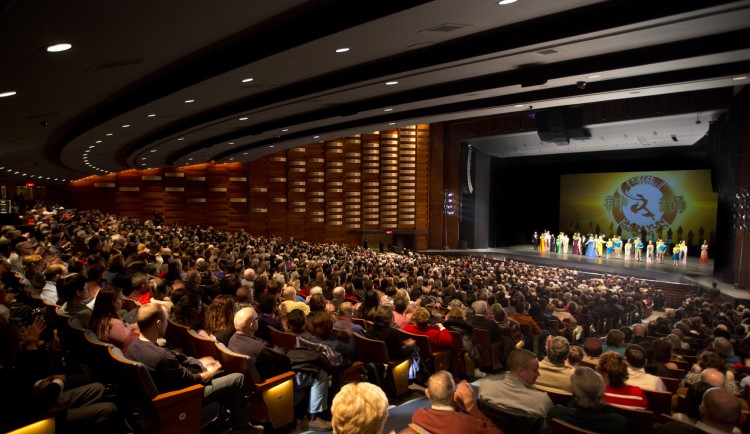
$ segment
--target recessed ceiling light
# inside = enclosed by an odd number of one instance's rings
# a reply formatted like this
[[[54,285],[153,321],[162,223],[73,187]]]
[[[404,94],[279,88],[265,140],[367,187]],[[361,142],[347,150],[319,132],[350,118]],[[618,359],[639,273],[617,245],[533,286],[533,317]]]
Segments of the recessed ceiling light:
[[[387,108],[383,110],[386,112],[388,112],[394,110],[391,108]]]
[[[287,132],[290,130],[287,128],[285,129],[280,130],[283,132]]]
[[[0,93],[0,97],[7,97],[12,96],[17,94],[17,92],[15,91],[8,91]]]
[[[249,77],[242,80],[243,83],[247,83],[252,81],[255,79]]]
[[[235,159],[232,157],[228,160],[232,161]]]
[[[317,139],[321,136],[317,135],[312,138]]]
[[[275,145],[271,145],[268,147],[273,148],[275,147]]]
[[[153,114],[148,114],[147,117],[154,117],[157,115],[155,114],[151,113]]]
[[[72,46],[72,45],[68,43],[59,43],[61,44],[56,44],[48,46],[45,51],[52,52],[60,52],[68,50],[73,47]]]
[[[98,143],[102,143],[102,140],[97,140],[95,143],[100,144]]]
[[[92,149],[96,147],[95,145],[90,145],[89,148]]]
[[[243,155],[248,155],[248,152],[244,152]]]
[[[392,122],[388,124],[391,125],[391,126],[396,124],[394,123],[396,122]]]
[[[524,105],[522,104],[517,104],[515,105],[514,106],[514,107],[519,108],[524,107]]]
[[[106,136],[111,136],[114,134],[112,133],[107,133]]]
[[[192,99],[188,99],[190,100],[185,100],[185,103],[192,103],[196,100]]]
[[[147,158],[146,157],[142,157],[142,160],[146,160]]]
[[[157,152],[157,149],[152,149],[150,152],[152,153]]]
[[[500,5],[505,5],[513,3],[517,1],[518,0],[501,0],[497,3]]]
[[[384,84],[388,85],[394,85],[398,84],[398,81],[389,81]]]
[[[740,76],[732,78],[733,82],[734,81],[744,80],[747,79],[747,76]]]
[[[587,79],[592,79],[601,77],[601,75],[597,74],[596,75],[592,75],[587,77]]]
[[[228,142],[229,145],[233,145],[236,143],[232,142]]]
[[[191,157],[187,159],[189,160],[187,161],[192,161],[193,159],[193,157]]]
[[[180,141],[183,141],[184,139],[184,137],[181,137],[176,140]]]
[[[122,125],[122,128],[126,128],[130,127],[130,124],[129,124]]]
[[[338,53],[341,53],[349,51],[349,48],[339,48],[335,50],[337,54]]]
[[[249,119],[246,117],[242,117],[238,119],[241,121],[244,121]]]

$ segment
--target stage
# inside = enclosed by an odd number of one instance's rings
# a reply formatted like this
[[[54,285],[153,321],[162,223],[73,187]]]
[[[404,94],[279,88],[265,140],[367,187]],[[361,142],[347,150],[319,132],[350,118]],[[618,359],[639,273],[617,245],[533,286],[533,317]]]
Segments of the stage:
[[[689,256],[686,262],[674,265],[671,256],[665,258],[663,263],[619,259],[599,257],[590,257],[582,255],[555,253],[547,251],[541,253],[530,245],[522,245],[502,248],[472,249],[426,250],[419,252],[427,254],[479,256],[496,259],[505,258],[544,266],[570,268],[595,273],[605,273],[626,276],[632,276],[641,279],[681,283],[696,284],[708,290],[715,281],[722,294],[721,299],[736,304],[750,305],[750,294],[747,289],[739,289],[730,284],[717,281],[713,278],[714,266],[713,259],[709,259],[707,263],[700,263],[698,257]]]

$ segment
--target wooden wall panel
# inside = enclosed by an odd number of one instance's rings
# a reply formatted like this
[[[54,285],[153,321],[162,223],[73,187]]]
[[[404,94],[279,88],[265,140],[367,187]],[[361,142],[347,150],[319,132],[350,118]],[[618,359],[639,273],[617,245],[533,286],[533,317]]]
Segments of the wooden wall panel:
[[[83,209],[97,209],[143,220],[152,218],[154,209],[164,214],[165,222],[235,231],[243,229],[254,235],[274,235],[316,242],[333,242],[358,246],[364,233],[383,233],[388,229],[415,233],[419,248],[426,248],[429,219],[429,125],[420,125],[314,143],[269,155],[247,163],[207,164],[140,171],[132,170],[105,176],[94,176],[69,184],[65,188],[68,198],[57,199],[58,203]]]

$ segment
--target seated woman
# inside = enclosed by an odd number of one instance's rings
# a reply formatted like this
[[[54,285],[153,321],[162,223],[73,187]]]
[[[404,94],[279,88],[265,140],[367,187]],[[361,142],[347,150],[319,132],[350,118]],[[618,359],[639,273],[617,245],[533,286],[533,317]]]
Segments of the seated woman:
[[[719,354],[714,351],[706,349],[702,352],[698,358],[697,363],[693,365],[687,373],[683,380],[683,386],[688,387],[695,383],[701,381],[701,375],[704,370],[709,368],[713,368],[725,375],[725,381],[723,387],[731,393],[736,395],[741,392],[735,380],[734,372],[728,368],[726,361]]]
[[[205,327],[198,331],[200,335],[223,343],[227,345],[230,338],[235,331],[233,323],[235,310],[235,300],[233,296],[224,294],[219,294],[206,309],[205,314]]]
[[[612,350],[601,355],[597,367],[597,371],[604,377],[605,387],[604,402],[617,405],[643,409],[647,409],[647,399],[640,387],[624,384],[628,378],[628,370],[625,358]]]
[[[175,303],[170,315],[169,320],[176,324],[191,328],[194,330],[200,330],[204,328],[204,322],[201,313],[203,305],[200,297],[192,292],[188,292],[184,289],[173,293],[175,299]]]
[[[333,315],[326,312],[308,318],[306,322],[306,329],[310,331],[312,342],[327,344],[340,353],[348,360],[354,360],[355,356],[354,338],[348,340],[348,342],[344,342],[337,338],[333,333],[333,326],[335,319]]]
[[[101,341],[114,344],[124,352],[133,341],[138,338],[138,328],[137,324],[128,324],[122,321],[118,313],[122,308],[122,301],[123,297],[121,288],[109,285],[105,285],[98,293],[89,324],[89,328],[95,333]]]
[[[430,320],[431,316],[428,310],[423,307],[418,307],[415,311],[412,318],[413,324],[406,325],[403,330],[410,333],[427,336],[430,341],[434,351],[444,350],[452,348],[453,344],[453,340],[449,330],[441,323],[434,325],[430,325]]]

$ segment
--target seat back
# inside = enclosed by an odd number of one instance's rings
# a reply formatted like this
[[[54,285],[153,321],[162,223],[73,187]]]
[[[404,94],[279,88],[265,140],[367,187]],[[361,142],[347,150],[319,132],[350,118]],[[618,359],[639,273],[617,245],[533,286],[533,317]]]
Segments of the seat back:
[[[356,324],[360,325],[363,329],[366,329],[372,325],[367,323],[369,322],[361,318],[351,318],[351,321]]]
[[[169,319],[167,328],[165,332],[165,338],[169,347],[177,351],[181,351],[183,354],[194,357],[195,353],[191,345],[191,340],[189,336],[189,328],[175,323],[170,320]]]
[[[272,344],[279,347],[287,350],[296,348],[296,336],[291,333],[281,331],[271,326],[268,326]]]
[[[451,353],[451,363],[453,368],[452,371],[460,377],[464,377],[468,374],[472,374],[474,370],[473,360],[469,357],[467,357],[468,353],[464,346],[462,334],[461,332],[454,330],[449,330],[453,341],[453,347]],[[469,370],[469,363],[470,365],[471,370]]]
[[[351,335],[355,338],[355,351],[357,360],[374,367],[377,368],[379,375],[383,375],[383,365],[387,366],[383,387],[386,393],[390,397],[395,397],[403,395],[409,392],[408,383],[408,379],[410,359],[398,360],[391,360],[387,347],[384,341],[370,339],[355,333]]]
[[[250,414],[252,419],[261,422],[270,422],[274,429],[278,429],[294,422],[294,373],[290,371],[280,375],[264,380],[259,373],[252,357],[231,351],[222,342],[216,342],[215,345],[219,360],[226,373],[240,373],[244,375],[244,384],[247,394],[250,399]]]
[[[481,359],[480,360],[481,368],[486,369],[493,369],[493,363],[491,353],[491,343],[488,329],[476,328],[473,329],[473,340],[477,348],[480,352]]]
[[[203,425],[202,420],[203,413],[202,408],[203,386],[199,384],[175,391],[159,394],[146,367],[141,363],[127,359],[118,348],[112,346],[107,349],[112,362],[120,377],[120,390],[118,407],[129,416],[128,420],[137,426],[137,431],[147,433],[190,433],[199,434]],[[213,412],[218,413],[218,408]],[[213,419],[217,416],[212,414]]]
[[[573,398],[573,393],[569,392],[563,390],[545,387],[535,384],[533,387],[544,392],[549,396],[551,401],[555,404],[566,406]]]
[[[631,432],[642,434],[652,434],[654,430],[655,417],[653,412],[649,410],[644,410],[614,405],[608,405],[613,411],[626,417],[630,421],[631,427]]]
[[[668,391],[673,394],[677,393],[679,386],[680,379],[676,378],[664,377],[659,377],[663,382]]]
[[[111,357],[109,354],[109,348],[115,346],[109,343],[101,342],[93,331],[87,330],[84,336],[86,352],[89,360],[89,365],[95,380],[104,384],[114,384],[118,383],[118,376]]]
[[[595,434],[595,432],[584,429],[571,424],[556,418],[552,418],[550,421],[550,426],[552,434]]]
[[[672,393],[668,392],[663,392],[652,390],[642,389],[645,395],[648,403],[648,410],[652,411],[655,415],[659,415],[663,413],[668,414],[672,414]]]
[[[428,336],[410,333],[399,329],[400,334],[404,340],[410,338],[415,340],[419,348],[420,357],[423,365],[427,367],[426,378],[436,372],[449,369],[449,359],[450,355],[449,351],[436,351],[432,348],[432,344]]]
[[[541,434],[544,423],[544,417],[514,409],[510,409],[504,408],[481,399],[478,399],[477,404],[478,408],[497,426],[504,432],[508,433],[525,434]]]
[[[219,356],[217,348],[213,339],[207,338],[200,335],[199,333],[192,329],[188,329],[188,335],[187,337],[190,342],[190,346],[192,349],[194,357],[204,357],[208,356],[218,360]]]
[[[370,339],[355,333],[351,335],[355,338],[355,352],[358,360],[365,362],[388,363],[392,359],[390,359],[386,345],[384,341]]]

